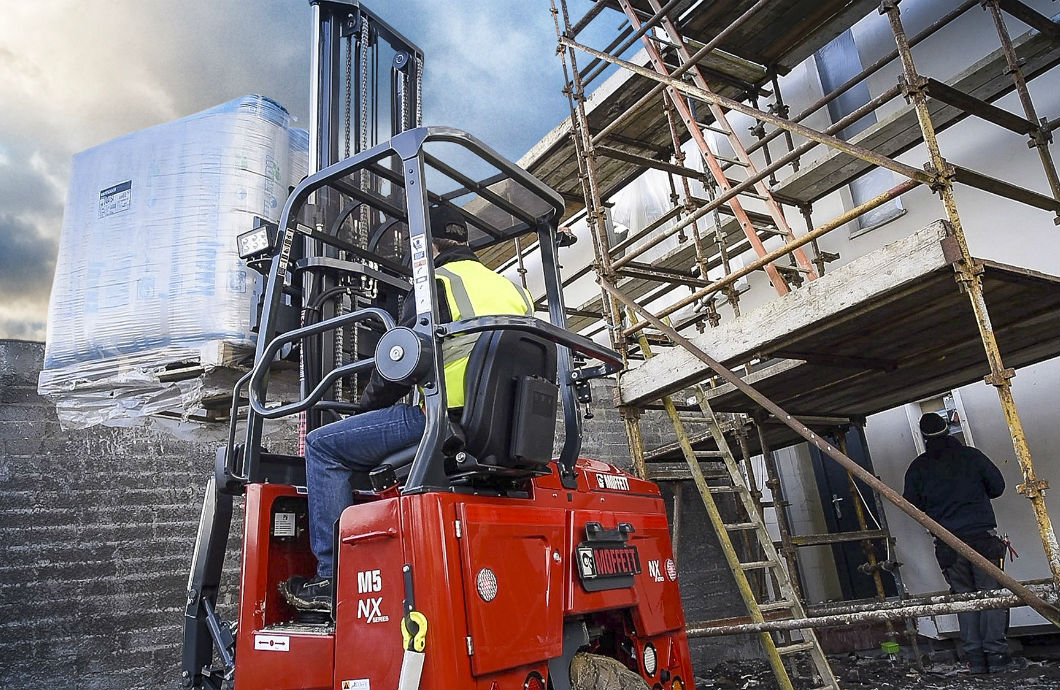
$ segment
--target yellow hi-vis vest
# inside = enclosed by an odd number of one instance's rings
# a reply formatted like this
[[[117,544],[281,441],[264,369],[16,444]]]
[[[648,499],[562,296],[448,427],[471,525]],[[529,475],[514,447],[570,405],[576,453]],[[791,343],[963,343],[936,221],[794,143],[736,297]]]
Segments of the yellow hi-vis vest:
[[[447,263],[435,269],[436,276],[444,285],[448,304],[453,322],[478,316],[497,315],[523,315],[532,316],[534,312],[532,299],[526,290],[474,260],[461,260]],[[481,334],[475,333],[446,338],[442,340],[447,407],[452,408],[463,407],[465,400],[465,378],[470,353]]]

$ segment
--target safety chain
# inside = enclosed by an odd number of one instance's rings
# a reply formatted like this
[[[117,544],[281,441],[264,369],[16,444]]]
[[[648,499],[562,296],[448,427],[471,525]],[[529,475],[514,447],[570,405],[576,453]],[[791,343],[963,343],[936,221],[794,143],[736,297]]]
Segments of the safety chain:
[[[360,121],[361,151],[368,150],[368,76],[367,72],[369,37],[369,28],[367,19],[362,15],[361,20],[360,55],[360,69],[361,73],[360,98],[361,123]]]
[[[417,55],[415,65],[416,72],[415,79],[416,119],[415,126],[422,126],[422,89],[423,67],[423,59]]]
[[[404,72],[401,72],[401,88],[399,97],[400,101],[401,113],[400,125],[401,131],[405,131],[410,128],[408,118],[409,94],[411,81],[409,76],[407,68]]]
[[[344,157],[349,158],[351,153],[350,149],[351,137],[352,86],[352,64],[353,38],[352,33],[346,36],[345,89],[345,117],[344,140]]]

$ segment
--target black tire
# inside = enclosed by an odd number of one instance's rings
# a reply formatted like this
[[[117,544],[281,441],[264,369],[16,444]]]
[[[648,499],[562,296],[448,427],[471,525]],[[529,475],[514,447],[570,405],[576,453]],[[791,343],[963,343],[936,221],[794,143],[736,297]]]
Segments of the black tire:
[[[642,677],[614,658],[581,652],[575,655],[570,664],[570,675],[572,690],[650,690],[649,686]]]

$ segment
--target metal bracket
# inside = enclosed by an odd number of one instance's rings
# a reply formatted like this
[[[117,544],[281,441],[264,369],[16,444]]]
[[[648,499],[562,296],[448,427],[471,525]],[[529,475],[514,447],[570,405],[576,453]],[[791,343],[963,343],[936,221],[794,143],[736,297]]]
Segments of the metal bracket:
[[[878,11],[881,16],[887,13],[892,10],[897,9],[900,2],[900,0],[882,0]]]
[[[944,166],[942,171],[937,170],[931,163],[924,164],[924,169],[933,176],[933,179],[928,185],[932,192],[937,193],[948,188],[952,188],[953,181],[956,177],[956,170],[946,161],[940,157]]]
[[[1007,381],[1015,376],[1014,368],[1007,368],[999,371],[995,371],[984,377],[984,381],[988,384],[997,387],[1001,387],[1007,385]]]
[[[912,103],[914,96],[923,92],[923,83],[921,84],[919,89],[911,83],[903,73],[897,79],[899,90],[906,103]]]
[[[1044,479],[1035,479],[1019,484],[1016,488],[1017,492],[1029,499],[1033,499],[1040,496],[1044,497],[1045,492],[1050,488],[1049,482]]]
[[[583,621],[579,620],[569,620],[564,622],[563,641],[563,650],[561,656],[553,658],[548,661],[548,674],[551,687],[555,690],[571,690],[569,671],[571,661],[580,648],[590,643],[588,631]]]

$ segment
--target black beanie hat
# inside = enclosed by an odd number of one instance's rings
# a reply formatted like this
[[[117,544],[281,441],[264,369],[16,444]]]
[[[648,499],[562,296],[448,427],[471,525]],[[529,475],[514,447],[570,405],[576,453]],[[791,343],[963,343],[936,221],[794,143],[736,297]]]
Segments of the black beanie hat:
[[[945,419],[937,413],[931,412],[923,414],[919,422],[919,426],[923,436],[929,438],[947,435],[948,431],[948,425]]]
[[[466,222],[462,215],[455,209],[447,205],[434,205],[429,208],[429,219],[433,238],[449,240],[462,243],[468,243],[468,230]]]

